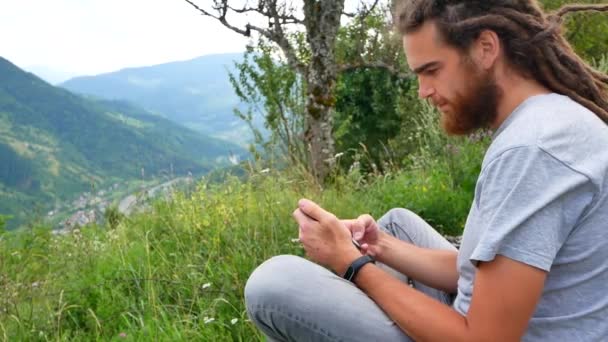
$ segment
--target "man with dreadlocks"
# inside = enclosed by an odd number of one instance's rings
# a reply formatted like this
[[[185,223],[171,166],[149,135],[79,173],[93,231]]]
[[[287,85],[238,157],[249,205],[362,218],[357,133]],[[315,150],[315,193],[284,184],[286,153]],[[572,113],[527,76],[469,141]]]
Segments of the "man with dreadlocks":
[[[301,241],[309,257],[334,272],[296,256],[281,256],[270,259],[255,270],[244,289],[249,316],[272,341],[608,341],[608,124],[607,77],[592,69],[577,56],[560,34],[561,16],[579,6],[565,8],[551,17],[543,13],[535,0],[408,0],[398,8],[397,20],[409,66],[418,77],[420,97],[430,100],[442,113],[442,125],[448,134],[467,134],[484,127],[494,130],[493,141],[485,155],[459,252],[415,214],[403,209],[393,209],[376,223],[369,215],[341,221],[309,200],[301,200],[293,215],[299,225]],[[361,244],[358,250],[351,242],[351,236]],[[608,5],[599,5],[590,9],[607,10]]]

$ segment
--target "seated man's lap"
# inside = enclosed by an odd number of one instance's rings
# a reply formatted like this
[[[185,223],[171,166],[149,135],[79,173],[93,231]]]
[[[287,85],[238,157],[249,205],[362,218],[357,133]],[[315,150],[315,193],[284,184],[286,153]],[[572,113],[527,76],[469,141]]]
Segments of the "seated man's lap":
[[[378,220],[378,224],[380,228],[399,239],[413,244],[420,247],[434,249],[457,250],[453,245],[418,215],[406,209],[396,208],[389,211]]]
[[[378,340],[397,341],[411,341],[389,317],[364,293],[353,284],[334,274],[325,268],[303,258],[289,255],[282,255],[270,259],[258,267],[249,278],[245,290],[245,299],[249,316],[266,335],[275,340],[320,341],[374,341]],[[408,210],[402,209],[393,209],[385,214],[378,222],[379,227],[399,239],[427,248],[456,249],[420,217]],[[452,296],[413,281],[414,288],[445,303],[450,303]],[[379,266],[404,282],[408,282],[407,277],[378,262]]]
[[[272,258],[261,265],[251,274],[245,289],[245,299],[250,317],[265,334],[275,340],[320,341],[375,341],[379,340],[402,341],[411,341],[387,315],[364,293],[351,283],[343,279],[317,264],[296,256],[283,255]]]

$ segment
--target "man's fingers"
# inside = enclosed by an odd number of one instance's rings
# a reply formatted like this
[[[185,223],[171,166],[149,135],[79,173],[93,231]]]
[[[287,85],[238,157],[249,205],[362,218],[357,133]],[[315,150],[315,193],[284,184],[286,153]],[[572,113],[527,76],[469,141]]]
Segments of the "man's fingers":
[[[312,219],[321,222],[325,222],[330,220],[334,220],[337,218],[333,214],[328,212],[322,208],[314,202],[307,199],[300,199],[298,202],[298,207],[304,214],[308,216]]]
[[[358,241],[362,239],[365,233],[365,227],[362,223],[362,222],[358,220],[354,220],[351,225],[350,227],[351,233],[354,239]]]
[[[341,219],[343,220],[339,220],[350,230],[352,230],[353,225],[356,221],[356,219]]]
[[[315,221],[305,214],[299,209],[296,209],[292,214],[292,215],[300,227],[302,229],[309,226],[310,224],[315,222]]]
[[[343,219],[339,221],[351,232],[351,234],[355,240],[360,240],[363,236],[364,231],[364,227],[360,225],[356,219]]]
[[[374,219],[371,215],[367,214],[362,214],[364,215],[360,215],[357,219],[358,224],[362,226],[364,231],[369,231],[374,228],[375,228],[376,224],[375,220]]]
[[[367,254],[367,253],[369,249],[369,245],[367,243],[363,243],[362,245],[361,243],[361,248],[360,250],[362,254]]]

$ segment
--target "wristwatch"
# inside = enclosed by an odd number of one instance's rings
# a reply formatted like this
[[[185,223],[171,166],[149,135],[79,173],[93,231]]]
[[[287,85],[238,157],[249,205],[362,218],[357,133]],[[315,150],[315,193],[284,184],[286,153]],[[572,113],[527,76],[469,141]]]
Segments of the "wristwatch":
[[[364,255],[354,260],[350,266],[347,269],[343,277],[345,279],[349,281],[354,282],[354,279],[361,268],[368,263],[375,263],[375,261],[371,256],[367,255]]]

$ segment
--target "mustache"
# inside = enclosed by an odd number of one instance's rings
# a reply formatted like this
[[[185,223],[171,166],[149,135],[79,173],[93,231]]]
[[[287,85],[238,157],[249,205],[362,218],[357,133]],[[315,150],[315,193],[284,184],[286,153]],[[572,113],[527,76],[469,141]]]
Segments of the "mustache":
[[[442,98],[436,98],[438,99],[431,98],[427,100],[429,104],[430,104],[436,108],[438,108],[446,104],[448,104],[448,101]]]

